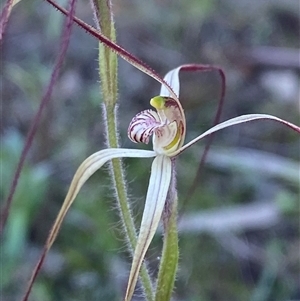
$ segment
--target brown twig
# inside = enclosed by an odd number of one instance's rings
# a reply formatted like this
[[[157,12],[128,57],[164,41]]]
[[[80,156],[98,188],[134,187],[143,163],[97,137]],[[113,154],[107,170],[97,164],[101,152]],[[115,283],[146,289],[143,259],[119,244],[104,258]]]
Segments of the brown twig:
[[[62,35],[62,40],[58,57],[52,74],[51,79],[49,84],[45,95],[42,100],[41,107],[44,103],[43,107],[50,99],[51,94],[54,85],[58,77],[60,69],[64,59],[69,44],[71,33],[73,22],[73,17],[75,13],[75,8],[76,0],[69,0],[69,4],[70,10],[68,17],[66,20],[64,28]],[[29,297],[32,287],[45,258],[47,251],[47,245],[45,245],[44,249],[33,271],[32,275],[30,279],[24,296],[22,301],[27,301]],[[36,116],[35,120],[38,118]]]
[[[0,44],[1,44],[6,27],[13,5],[13,0],[7,0],[5,5],[1,13],[0,22]]]
[[[201,157],[200,161],[194,180],[187,193],[187,195],[182,203],[183,204],[180,210],[181,214],[179,215],[179,219],[187,206],[189,201],[194,193],[198,185],[202,169],[204,165],[210,148],[213,141],[214,135],[209,135],[205,148]],[[207,65],[203,65],[202,68],[196,69],[200,72],[217,71],[221,78],[221,92],[218,104],[217,110],[213,123],[214,126],[220,122],[221,114],[223,109],[225,97],[226,87],[226,77],[224,72],[222,68],[215,66]],[[191,67],[182,68],[182,71],[196,71]]]
[[[8,217],[12,202],[13,198],[24,163],[30,148],[32,144],[33,139],[37,131],[43,112],[50,100],[54,86],[57,80],[66,52],[68,48],[71,31],[71,28],[73,23],[73,19],[69,17],[62,35],[62,40],[61,45],[57,59],[52,73],[51,78],[45,93],[42,99],[38,110],[33,120],[26,138],[24,146],[10,187],[8,196],[5,202],[5,204],[1,212],[0,231],[0,236],[3,231]],[[75,0],[73,0],[71,5],[72,9],[72,15],[74,12],[74,4]]]

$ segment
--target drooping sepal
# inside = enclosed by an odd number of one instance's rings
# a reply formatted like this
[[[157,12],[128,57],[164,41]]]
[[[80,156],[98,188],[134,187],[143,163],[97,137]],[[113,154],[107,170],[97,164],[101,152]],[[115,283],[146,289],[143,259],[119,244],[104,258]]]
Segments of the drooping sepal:
[[[156,156],[152,164],[150,177],[143,215],[141,223],[140,230],[132,262],[132,265],[130,273],[125,297],[125,301],[129,301],[132,300],[132,296],[137,282],[141,266],[145,257],[147,251],[157,229],[165,204],[171,180],[172,168],[172,164],[171,159],[163,155]]]
[[[112,148],[108,148],[95,153],[87,158],[79,167],[76,172],[70,185],[69,190],[53,225],[48,236],[45,246],[37,263],[33,271],[27,287],[26,292],[22,300],[28,300],[29,294],[32,288],[34,282],[47,254],[55,240],[60,230],[63,221],[67,213],[74,201],[77,195],[87,180],[98,170],[107,162],[112,159],[125,157],[132,158],[150,158],[155,156],[157,154],[153,151],[140,150],[132,149]]]

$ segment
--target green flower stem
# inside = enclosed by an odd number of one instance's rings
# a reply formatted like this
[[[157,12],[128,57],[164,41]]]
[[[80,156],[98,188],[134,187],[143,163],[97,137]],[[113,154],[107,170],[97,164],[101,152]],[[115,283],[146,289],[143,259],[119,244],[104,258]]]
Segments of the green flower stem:
[[[125,233],[128,244],[129,249],[131,254],[133,254],[137,241],[137,237],[136,230],[134,224],[128,199],[125,179],[121,159],[113,159],[111,166],[111,174],[113,179],[120,216],[122,221],[123,229]],[[104,107],[106,113],[107,131],[107,139],[108,147],[119,147],[118,142],[117,129],[117,125],[115,119],[115,110],[112,106],[108,105]],[[151,301],[153,300],[153,290],[150,275],[145,264],[144,263],[141,269],[140,276],[146,298],[146,300]]]
[[[168,196],[163,215],[164,234],[162,255],[158,274],[155,297],[155,301],[167,301],[171,300],[178,264],[179,255],[178,242],[177,217],[177,199],[175,172],[175,163],[173,160],[173,173],[169,190]]]
[[[137,240],[137,235],[133,220],[131,213],[130,206],[128,200],[126,184],[122,163],[120,159],[112,159],[112,176],[113,180],[121,218],[124,226],[126,236],[129,243],[130,250],[131,254],[135,248]],[[112,106],[108,105],[104,107],[106,115],[107,129],[107,142],[109,148],[115,148],[119,147],[118,143],[117,130],[117,125],[115,119],[115,110]]]
[[[101,87],[104,98],[104,103],[114,105],[117,101],[117,89],[118,85],[117,76],[118,72],[117,71],[117,55],[106,46],[99,42],[99,74],[101,82]],[[116,42],[116,35],[113,16],[111,8],[111,0],[92,0],[91,4],[93,9],[96,25],[98,29],[104,35],[109,39],[114,42]]]
[[[103,108],[107,133],[106,137],[107,141],[107,146],[111,148],[119,148],[118,135],[118,131],[116,119],[116,115],[117,89],[118,85],[117,78],[117,55],[108,48],[99,43],[99,73],[104,104]],[[111,176],[113,181],[119,212],[129,251],[133,255],[137,242],[137,233],[131,213],[130,205],[128,198],[125,178],[122,163],[120,159],[113,159],[111,163]],[[98,27],[105,36],[114,42],[116,41],[116,37],[114,23],[111,8],[111,1],[103,0],[92,0],[92,5],[96,21]],[[153,301],[153,289],[150,275],[145,264],[141,268],[141,281],[147,301]]]

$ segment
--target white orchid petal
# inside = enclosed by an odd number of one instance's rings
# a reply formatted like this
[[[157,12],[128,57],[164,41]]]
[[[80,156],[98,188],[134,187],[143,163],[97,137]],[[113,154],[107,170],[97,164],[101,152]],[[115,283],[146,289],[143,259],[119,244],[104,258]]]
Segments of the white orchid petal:
[[[132,297],[138,278],[139,272],[147,250],[157,229],[165,203],[170,183],[172,168],[171,159],[168,157],[163,155],[159,155],[153,161],[145,205],[139,234],[137,244],[134,255],[126,292],[125,301],[130,301]]]
[[[213,133],[228,127],[248,122],[256,120],[273,120],[281,123],[291,128],[299,133],[300,133],[300,127],[296,125],[272,115],[264,114],[247,114],[249,115],[244,115],[236,117],[221,123],[211,128],[185,145],[178,150],[172,154],[175,156],[182,152],[186,149],[205,137]]]
[[[137,157],[142,158],[153,157],[157,154],[153,151],[140,150],[130,149],[122,149],[120,148],[114,149],[106,149],[95,153],[86,159],[80,166],[76,172],[71,183],[69,190],[60,210],[52,227],[48,236],[45,246],[41,255],[33,271],[31,278],[29,282],[31,287],[40,267],[42,264],[48,252],[55,240],[59,232],[62,222],[68,211],[70,207],[74,201],[81,188],[88,179],[99,169],[108,161],[111,159],[122,157]]]
[[[170,71],[166,74],[164,78],[165,82],[167,82],[173,90],[177,97],[179,97],[180,87],[179,76],[179,72],[181,68],[181,66]],[[160,92],[160,96],[174,97],[172,96],[174,95],[170,93],[169,89],[167,89],[165,85],[162,85],[161,88]]]
[[[116,158],[125,157],[135,157],[144,158],[153,157],[157,154],[153,151],[141,150],[130,149],[114,148],[109,148],[100,151],[93,154],[84,161],[77,170],[74,176],[72,181],[68,192],[58,215],[53,226],[48,238],[47,243],[47,248],[49,249],[53,243],[56,237],[64,217],[69,209],[84,183],[99,169],[107,162],[112,159]]]

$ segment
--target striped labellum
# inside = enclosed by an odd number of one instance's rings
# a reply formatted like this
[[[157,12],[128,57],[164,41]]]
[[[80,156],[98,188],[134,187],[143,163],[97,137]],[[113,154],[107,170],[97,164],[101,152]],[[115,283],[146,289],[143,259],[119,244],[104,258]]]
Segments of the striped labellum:
[[[163,154],[171,157],[173,153],[181,147],[184,141],[185,131],[185,117],[182,108],[175,99],[165,96],[157,96],[151,99],[150,103],[156,110],[156,111],[148,109],[137,114],[132,120],[129,125],[128,132],[128,136],[133,142],[138,143],[142,142],[143,143],[148,144],[150,135],[153,135],[153,150],[158,154]]]

